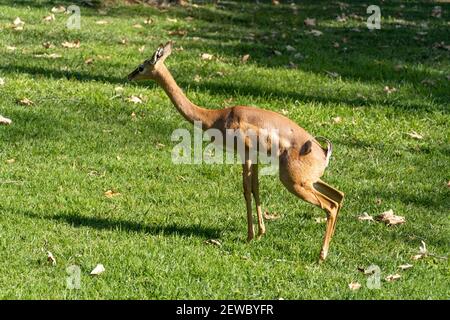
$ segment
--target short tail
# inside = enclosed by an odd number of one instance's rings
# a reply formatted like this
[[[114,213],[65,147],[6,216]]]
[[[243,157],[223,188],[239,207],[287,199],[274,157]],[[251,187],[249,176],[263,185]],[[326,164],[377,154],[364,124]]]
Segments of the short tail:
[[[326,142],[327,146],[326,150],[319,142],[320,147],[321,146],[325,153],[326,159],[326,166],[328,166],[330,158],[332,154],[332,144],[330,140],[326,138],[320,136],[314,137],[316,138],[314,139],[318,141],[322,141]]]

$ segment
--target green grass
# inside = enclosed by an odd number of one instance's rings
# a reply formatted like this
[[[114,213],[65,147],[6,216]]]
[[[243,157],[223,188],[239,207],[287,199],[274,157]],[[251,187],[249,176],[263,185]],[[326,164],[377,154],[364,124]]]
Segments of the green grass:
[[[342,12],[336,2],[301,1],[296,16],[290,3],[276,6],[266,3],[224,1],[219,8],[212,5],[161,10],[144,6],[107,6],[107,15],[100,15],[96,8],[82,7],[82,30],[66,30],[66,16],[56,13],[56,21],[45,23],[41,20],[55,4],[51,1],[0,1],[0,6],[0,77],[6,81],[0,88],[0,113],[15,121],[10,127],[0,127],[0,299],[50,299],[205,299],[449,299],[450,276],[447,256],[449,248],[450,178],[450,58],[449,51],[432,47],[437,42],[450,43],[448,33],[450,5],[442,2],[443,18],[430,17],[436,3],[415,1],[406,2],[392,1],[381,3],[382,29],[371,32],[365,26],[366,6],[356,1],[349,4],[347,15],[354,13],[364,18],[337,22],[334,18]],[[240,165],[174,165],[171,161],[171,132],[177,128],[189,128],[162,91],[152,83],[127,84],[124,77],[153,52],[158,44],[172,38],[178,50],[166,62],[173,75],[194,102],[212,109],[233,105],[254,105],[271,110],[288,112],[288,116],[313,134],[329,137],[334,143],[334,155],[323,179],[347,193],[344,207],[341,212],[327,262],[319,266],[317,259],[325,227],[314,220],[325,213],[289,194],[274,175],[261,178],[263,207],[282,216],[279,220],[266,222],[268,234],[261,240],[246,244],[246,220]],[[400,273],[403,277],[395,282],[382,281],[381,290],[368,290],[365,276],[356,269],[374,264],[380,266],[383,280],[389,274]],[[356,217],[365,211],[374,216],[389,209],[407,218],[404,225],[389,227],[380,223],[359,222]],[[66,289],[66,268],[74,263],[82,269],[80,290]],[[322,37],[307,34],[302,21],[307,17],[316,18]],[[433,256],[413,262],[411,256],[417,253],[422,239]],[[95,278],[88,275],[98,262],[103,264],[107,272]],[[23,31],[12,30],[9,25],[18,16],[26,23]],[[80,49],[62,49],[61,42],[81,40]],[[128,96],[142,94],[146,103],[138,105],[125,101]],[[46,249],[58,259],[55,267],[46,262]],[[350,291],[347,285],[354,280],[363,284],[359,291]],[[60,53],[59,60],[36,56],[44,53]],[[222,248],[203,243],[212,238],[221,240]],[[212,61],[201,61],[200,54],[206,52],[216,56]],[[187,36],[168,36],[172,30],[187,30]],[[35,105],[21,106],[17,101],[27,96]],[[121,194],[111,199],[103,195],[110,188]],[[399,272],[398,265],[413,263],[414,268]],[[414,130],[424,137],[417,141],[407,135]],[[295,47],[304,58],[286,50],[286,44]],[[51,41],[56,47],[44,50],[41,43]],[[385,85],[398,90],[390,95],[383,91]],[[252,55],[246,64],[239,62],[243,54]],[[123,96],[116,96],[116,86],[124,86]],[[149,26],[142,22],[149,16],[155,21]],[[97,20],[108,20],[108,25],[96,25]],[[128,38],[128,45],[119,44],[121,38]],[[84,64],[85,59],[94,58],[93,64]],[[286,67],[291,62],[299,66],[295,69]],[[142,30],[132,27],[137,23],[143,24]],[[331,78],[326,71],[340,74]],[[339,115],[341,123],[332,122]]]

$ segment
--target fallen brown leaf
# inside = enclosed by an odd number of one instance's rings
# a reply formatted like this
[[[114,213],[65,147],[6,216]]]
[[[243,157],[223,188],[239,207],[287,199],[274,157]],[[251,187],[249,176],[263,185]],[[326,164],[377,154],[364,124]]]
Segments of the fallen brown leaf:
[[[201,55],[201,59],[204,60],[211,60],[213,59],[213,55],[212,54],[204,53]]]
[[[44,42],[43,41],[42,46],[47,49],[52,48],[55,46],[50,42]]]
[[[441,18],[442,16],[442,7],[440,6],[436,6],[432,8],[431,16],[437,18]]]
[[[290,45],[286,45],[286,50],[289,52],[295,52],[296,51],[296,47],[295,49],[294,47]]]
[[[390,94],[396,91],[397,91],[397,89],[393,87],[386,86],[385,85],[384,90],[387,94]]]
[[[307,26],[316,26],[316,19],[312,18],[306,18],[304,21],[304,25]]]
[[[109,23],[109,21],[105,20],[100,20],[96,21],[96,24],[99,25],[105,25]]]
[[[48,22],[54,21],[55,20],[55,16],[54,14],[50,14],[50,15],[44,17],[43,20],[43,21]]]
[[[25,22],[23,22],[18,16],[13,22],[12,28],[19,31],[23,30],[23,28],[25,24]]]
[[[97,264],[97,266],[92,270],[90,274],[93,275],[99,275],[104,272],[105,272],[105,269],[103,265],[101,264]]]
[[[144,27],[140,24],[134,24],[133,27],[139,29],[143,28]]]
[[[215,239],[208,239],[210,240],[206,240],[205,243],[208,244],[209,244],[221,247],[222,245],[220,241]]]
[[[64,6],[60,5],[61,6],[53,7],[51,10],[52,13],[63,13],[67,10],[66,9]]]
[[[241,57],[241,62],[245,63],[249,60],[250,56],[249,54],[246,54]]]
[[[16,162],[16,160],[14,159],[8,159],[4,162],[7,164],[12,164]]]
[[[47,251],[47,261],[51,263],[54,267],[56,264],[56,260],[53,255],[50,251]]]
[[[399,269],[404,270],[405,270],[409,269],[413,267],[413,265],[409,264],[402,264],[404,265],[400,265],[399,268]]]
[[[89,65],[93,63],[94,61],[94,59],[92,58],[88,58],[85,60],[85,64]]]
[[[80,48],[80,42],[81,41],[77,40],[73,42],[70,42],[66,41],[61,44],[63,46],[61,47],[68,48]]]
[[[25,97],[25,98],[20,99],[18,102],[19,104],[29,106],[34,104],[34,102],[29,99]]]
[[[0,125],[10,125],[12,122],[12,120],[8,118],[4,117],[0,115]]]
[[[313,35],[317,37],[318,37],[323,35],[323,32],[318,30],[313,29],[310,31],[308,31],[305,33]]]
[[[367,214],[369,213],[365,212],[360,216],[358,216],[358,220],[361,221],[374,221],[373,217]]]
[[[414,131],[409,132],[411,133],[407,133],[408,135],[409,136],[414,139],[420,140],[423,139],[423,136],[420,134]]]
[[[394,275],[390,275],[385,278],[386,281],[391,282],[397,280],[401,278],[401,275],[399,274],[392,274]]]
[[[120,195],[121,194],[112,190],[108,190],[103,194],[108,198],[112,198]]]
[[[17,48],[18,47],[12,46],[6,46],[6,49],[10,51],[15,51]]]
[[[263,215],[265,220],[276,220],[280,218],[280,215],[279,215],[275,213],[273,214],[269,214],[266,210]]]
[[[355,291],[361,288],[361,284],[357,282],[351,282],[348,286],[350,287],[348,288],[352,290]]]
[[[144,102],[142,101],[141,97],[135,96],[133,95],[129,97],[128,96],[127,101],[137,104],[140,104]]]
[[[185,30],[172,30],[174,31],[169,31],[169,33],[168,34],[172,36],[186,36],[188,32]]]
[[[197,75],[194,76],[194,82],[195,82],[199,83],[202,79],[202,77],[201,76],[197,74]]]
[[[377,220],[384,222],[388,225],[393,225],[402,224],[406,222],[405,218],[401,216],[398,216],[394,215],[394,213],[392,209],[391,209],[388,211],[384,212],[376,217],[376,221]]]
[[[334,124],[338,124],[342,122],[342,118],[339,116],[332,118],[332,120]]]

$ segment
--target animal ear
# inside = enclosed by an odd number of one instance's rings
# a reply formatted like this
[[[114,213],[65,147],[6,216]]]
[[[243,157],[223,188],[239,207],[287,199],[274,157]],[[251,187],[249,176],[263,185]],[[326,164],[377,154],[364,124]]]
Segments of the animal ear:
[[[308,140],[308,141],[304,143],[300,150],[299,154],[302,156],[309,154],[311,152],[312,144],[311,140]]]
[[[172,41],[168,41],[164,46],[160,45],[163,47],[163,51],[164,53],[162,58],[160,59],[164,61],[172,52]]]

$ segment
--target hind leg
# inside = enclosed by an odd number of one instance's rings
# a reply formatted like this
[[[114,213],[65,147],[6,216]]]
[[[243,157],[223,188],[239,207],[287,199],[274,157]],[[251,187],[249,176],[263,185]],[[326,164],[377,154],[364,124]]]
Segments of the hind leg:
[[[333,235],[333,229],[335,225],[339,206],[338,203],[318,191],[314,188],[312,184],[295,184],[292,188],[292,192],[297,196],[306,201],[317,206],[318,206],[326,211],[327,217],[326,228],[323,242],[322,247],[320,252],[319,261],[323,261],[327,258],[330,242]]]

